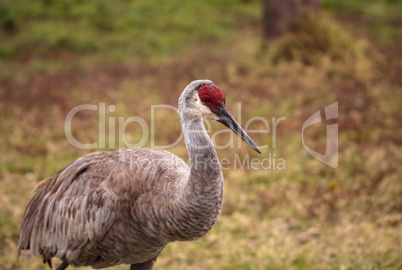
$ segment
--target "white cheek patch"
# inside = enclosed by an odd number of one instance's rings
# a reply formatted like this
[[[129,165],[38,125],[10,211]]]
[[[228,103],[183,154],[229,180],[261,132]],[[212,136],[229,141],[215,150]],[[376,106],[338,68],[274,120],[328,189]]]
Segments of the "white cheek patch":
[[[200,113],[202,117],[211,119],[218,120],[218,116],[210,110],[210,108],[204,105],[198,95],[195,95],[194,99],[195,101],[195,106],[196,108]]]
[[[194,96],[194,100],[196,105],[202,105],[202,103],[198,95],[196,93]]]

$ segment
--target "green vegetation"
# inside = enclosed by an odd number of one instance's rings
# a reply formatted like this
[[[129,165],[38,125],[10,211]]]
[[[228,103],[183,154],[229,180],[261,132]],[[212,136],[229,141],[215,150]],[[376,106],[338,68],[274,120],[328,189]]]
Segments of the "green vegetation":
[[[38,1],[34,3],[24,0],[1,2],[0,7],[2,34],[3,41],[0,51],[0,57],[4,59],[27,57],[46,58],[63,53],[78,55],[104,54],[104,58],[120,61],[134,56],[144,58],[164,57],[184,52],[188,45],[201,43],[205,44],[224,37],[228,32],[240,27],[243,23],[258,20],[258,9],[255,4],[242,1],[206,1],[200,2],[175,0],[171,1],[121,1],[115,2],[102,0],[94,1],[74,1],[62,0]],[[230,6],[230,12],[226,11]]]
[[[242,103],[242,126],[253,116],[263,117],[272,125],[272,118],[287,117],[277,127],[276,148],[271,134],[250,134],[259,145],[269,144],[260,157],[247,147],[217,150],[219,157],[229,159],[232,165],[225,171],[225,200],[222,214],[215,227],[207,236],[196,242],[170,244],[158,259],[155,269],[402,269],[402,213],[401,124],[402,82],[400,1],[375,0],[370,1],[322,0],[322,14],[300,25],[281,38],[262,44],[260,32],[260,0],[218,1],[98,1],[44,0],[40,1],[4,0],[0,5],[0,269],[48,269],[38,257],[31,261],[24,255],[17,264],[15,258],[19,227],[24,209],[32,196],[31,192],[39,181],[54,174],[68,162],[93,150],[83,150],[73,147],[64,136],[64,121],[69,111],[79,104],[115,104],[116,112],[107,112],[106,117],[139,116],[151,125],[151,104],[177,105],[177,99],[184,86],[194,79],[207,77],[220,85],[227,95],[227,105],[237,119],[238,112],[237,101]],[[301,141],[301,127],[310,115],[335,101],[339,101],[339,165],[335,170],[317,161],[304,150]],[[174,112],[160,110],[155,115],[155,141],[159,145],[173,143],[180,134],[179,118]],[[72,131],[76,139],[85,143],[98,142],[98,111],[82,111],[74,117]],[[233,170],[234,157],[267,158],[269,153],[286,161],[286,170]],[[306,144],[323,153],[326,143],[324,124],[306,129]],[[141,137],[140,126],[133,124],[126,129],[127,140],[135,144]],[[182,142],[169,150],[187,160],[186,150]],[[228,133],[216,137],[217,145],[224,145],[228,139]],[[113,141],[107,133],[105,146],[114,148]],[[261,122],[255,121],[249,129],[265,128]],[[221,125],[211,123],[214,131],[221,129]],[[110,269],[127,269],[126,265]]]
[[[382,45],[389,45],[393,43],[396,37],[399,41],[402,37],[402,30],[400,26],[402,23],[402,17],[399,15],[402,8],[402,2],[397,0],[372,0],[368,1],[361,0],[349,1],[323,0],[322,3],[324,8],[338,11],[340,16],[341,16],[350,22],[356,23],[366,31],[372,39],[373,38]]]

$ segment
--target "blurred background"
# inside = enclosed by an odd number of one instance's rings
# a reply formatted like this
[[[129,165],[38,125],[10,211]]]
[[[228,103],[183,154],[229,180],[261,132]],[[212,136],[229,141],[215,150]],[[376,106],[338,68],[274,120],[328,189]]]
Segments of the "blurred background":
[[[106,148],[118,147],[117,136],[106,133],[106,138],[99,138],[98,127],[100,118],[140,116],[150,125],[152,104],[177,105],[177,100],[184,87],[194,79],[211,79],[225,91],[228,108],[236,118],[241,115],[243,125],[254,116],[264,117],[272,125],[272,118],[287,117],[277,127],[275,148],[272,134],[251,134],[258,145],[269,145],[260,157],[247,146],[218,150],[219,157],[235,162],[235,157],[266,158],[271,154],[286,161],[286,168],[261,170],[231,168],[225,171],[225,200],[222,214],[213,230],[198,242],[169,244],[159,257],[155,269],[402,269],[402,116],[400,110],[402,103],[402,2],[397,0],[283,0],[164,1],[128,0],[111,1],[101,0],[1,0],[0,8],[0,269],[48,269],[39,258],[22,257],[16,264],[16,248],[22,215],[35,187],[39,181],[54,174],[67,163],[97,149],[81,150],[69,144],[64,131],[64,122],[69,111],[80,104],[99,104],[114,105],[116,110],[105,115],[89,110],[79,112],[72,121],[72,134],[81,143],[105,143]],[[310,115],[335,101],[339,101],[339,166],[332,168],[316,160],[304,150],[301,140],[302,125]],[[174,142],[181,133],[178,115],[173,111],[160,110],[155,113],[155,141],[158,146]],[[305,130],[306,145],[323,154],[326,146],[326,123],[311,126]],[[127,125],[126,138],[130,143],[137,143],[142,135],[138,124]],[[188,161],[185,146],[182,142],[168,150]],[[221,146],[229,139],[227,132],[216,137]],[[255,121],[248,129],[264,129],[263,122]],[[213,132],[222,129],[221,125],[211,123]],[[116,125],[106,120],[106,131]],[[110,269],[128,269],[126,265]]]

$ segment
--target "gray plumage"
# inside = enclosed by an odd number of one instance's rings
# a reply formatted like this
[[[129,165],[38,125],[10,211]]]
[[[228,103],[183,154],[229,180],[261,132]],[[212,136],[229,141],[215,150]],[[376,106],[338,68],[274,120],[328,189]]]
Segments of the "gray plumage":
[[[122,264],[130,264],[132,269],[152,269],[157,256],[169,242],[195,240],[205,235],[214,225],[221,212],[223,197],[223,177],[216,152],[206,132],[202,120],[203,116],[218,120],[217,115],[199,99],[198,90],[202,85],[214,85],[210,80],[199,80],[193,82],[186,87],[179,100],[179,112],[186,145],[189,153],[190,167],[181,159],[169,152],[156,149],[142,148],[97,152],[86,155],[68,164],[54,176],[46,179],[39,184],[36,193],[28,205],[23,218],[18,247],[18,257],[22,250],[30,250],[31,256],[40,255],[44,262],[51,264],[51,257],[59,257],[64,263],[57,269],[65,269],[68,265],[77,266],[91,266],[96,269]]]

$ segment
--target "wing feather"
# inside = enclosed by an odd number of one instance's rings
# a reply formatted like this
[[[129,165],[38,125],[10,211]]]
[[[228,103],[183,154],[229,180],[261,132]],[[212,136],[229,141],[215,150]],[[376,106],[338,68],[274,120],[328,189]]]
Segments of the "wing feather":
[[[83,248],[89,243],[101,240],[115,221],[115,215],[118,205],[108,194],[102,183],[112,171],[114,167],[101,168],[105,162],[99,162],[96,155],[81,158],[69,164],[57,173],[54,177],[46,179],[39,184],[38,190],[26,209],[23,219],[19,244],[18,257],[21,253],[21,250],[30,249],[31,256],[41,255],[44,261],[54,256],[61,258],[70,258],[80,254],[76,251]],[[99,171],[103,171],[103,175],[99,175]]]
[[[189,172],[189,168],[181,159],[166,151],[154,149],[129,149],[126,153],[126,159],[120,161],[120,153],[116,151],[109,151],[92,153],[82,157],[65,166],[54,176],[39,183],[36,193],[28,205],[22,221],[18,251],[18,257],[22,250],[30,250],[31,256],[40,255],[45,262],[56,256],[74,266],[89,265],[99,268],[110,266],[124,262],[140,262],[145,255],[154,258],[166,244],[166,237],[158,238],[160,234],[160,224],[151,222],[150,216],[162,217],[165,213],[165,208],[149,207],[153,205],[165,205],[166,200],[175,202],[185,186]],[[113,250],[108,249],[113,246]]]

